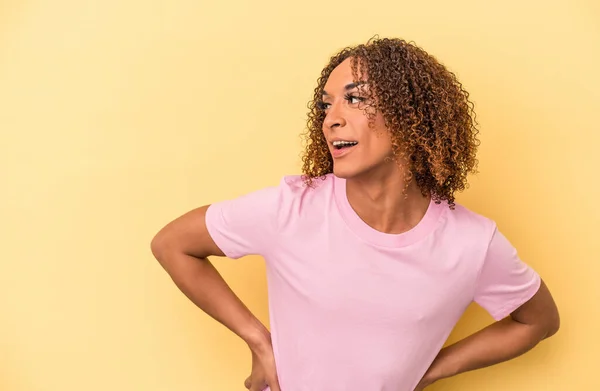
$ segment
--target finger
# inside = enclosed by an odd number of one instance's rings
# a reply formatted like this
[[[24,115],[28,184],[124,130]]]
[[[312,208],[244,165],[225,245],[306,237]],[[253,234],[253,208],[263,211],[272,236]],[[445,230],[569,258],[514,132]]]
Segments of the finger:
[[[256,381],[252,383],[249,389],[251,391],[263,391],[267,386],[267,384],[263,381]]]
[[[250,376],[245,379],[244,384],[245,388],[249,390],[251,386],[252,382],[251,381],[251,376]]]

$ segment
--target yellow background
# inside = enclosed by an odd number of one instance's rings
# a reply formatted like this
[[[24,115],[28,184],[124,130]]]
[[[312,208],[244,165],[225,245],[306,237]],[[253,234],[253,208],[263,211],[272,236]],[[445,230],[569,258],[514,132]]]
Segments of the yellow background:
[[[375,34],[412,39],[456,72],[474,100],[481,128],[480,173],[458,201],[478,212],[495,219],[526,261],[541,273],[552,290],[561,311],[563,324],[559,334],[517,360],[439,383],[430,390],[600,390],[600,369],[599,198],[600,7],[596,1],[372,1],[232,2],[179,0],[169,1],[4,0],[0,2],[0,251],[0,391],[188,390],[242,390],[251,359],[245,344],[194,307],[177,289],[150,254],[149,244],[154,233],[170,220],[192,208],[277,183],[281,175],[299,173],[300,132],[304,129],[306,106],[321,69],[331,54],[348,44],[362,43]],[[238,261],[214,259],[230,285],[263,321],[268,322],[264,265],[259,257]],[[492,321],[482,310],[472,307],[459,324],[451,339],[461,338]]]

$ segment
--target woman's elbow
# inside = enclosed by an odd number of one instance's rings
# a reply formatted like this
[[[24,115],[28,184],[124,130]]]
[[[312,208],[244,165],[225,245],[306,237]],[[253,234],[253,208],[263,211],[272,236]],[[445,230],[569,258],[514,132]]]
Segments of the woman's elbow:
[[[172,247],[169,239],[167,234],[162,230],[156,234],[152,239],[150,243],[150,248],[153,255],[161,264],[163,262],[165,253],[167,253],[169,248]]]
[[[546,334],[545,338],[548,338],[554,335],[559,331],[560,327],[560,318],[558,314],[558,312],[556,316],[550,323],[548,327],[548,330]]]
[[[548,338],[554,335],[559,331],[561,324],[560,316],[557,308],[555,304],[551,310],[546,322],[546,333],[544,339]]]

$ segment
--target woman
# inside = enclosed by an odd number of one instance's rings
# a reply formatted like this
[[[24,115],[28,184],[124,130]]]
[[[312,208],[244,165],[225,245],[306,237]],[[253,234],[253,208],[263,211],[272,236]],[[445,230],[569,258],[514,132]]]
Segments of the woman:
[[[505,361],[522,354],[559,330],[559,315],[550,293],[537,273],[520,260],[515,250],[493,222],[455,203],[455,192],[465,190],[468,173],[475,172],[478,139],[468,94],[450,72],[419,47],[398,39],[378,39],[338,52],[322,72],[310,108],[303,175],[285,176],[279,185],[193,210],[165,226],[152,241],[153,253],[178,286],[200,308],[245,340],[252,353],[252,372],[244,385],[251,390],[293,391],[420,390],[442,378]],[[234,259],[256,253],[266,258],[271,330],[267,330],[228,287],[206,257],[225,256]],[[487,310],[497,322],[458,343],[442,349],[444,342],[468,305],[474,301]]]

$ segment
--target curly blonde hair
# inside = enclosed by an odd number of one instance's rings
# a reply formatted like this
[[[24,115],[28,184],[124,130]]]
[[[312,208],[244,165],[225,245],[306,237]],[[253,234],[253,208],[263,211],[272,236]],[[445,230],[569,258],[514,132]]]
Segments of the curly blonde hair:
[[[409,165],[405,178],[407,185],[414,178],[423,195],[430,195],[437,202],[444,200],[454,209],[455,192],[464,190],[468,187],[467,174],[477,172],[476,150],[479,145],[477,124],[474,109],[468,93],[454,75],[432,56],[411,42],[400,39],[374,38],[364,44],[345,48],[332,57],[318,79],[313,98],[309,103],[307,130],[303,135],[305,147],[302,156],[303,181],[311,187],[314,178],[322,178],[333,171],[333,162],[322,130],[325,113],[320,104],[325,84],[333,70],[346,59],[351,58],[352,70],[355,82],[359,81],[358,68],[368,76],[369,88],[367,94],[374,110],[365,110],[372,124],[376,110],[382,114],[387,128],[391,134],[394,157],[397,161],[406,160]]]

